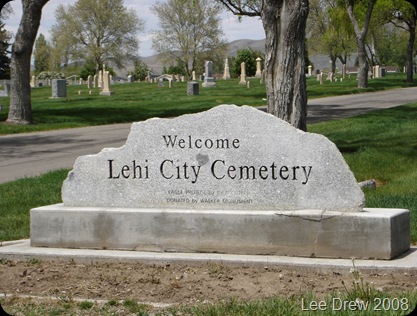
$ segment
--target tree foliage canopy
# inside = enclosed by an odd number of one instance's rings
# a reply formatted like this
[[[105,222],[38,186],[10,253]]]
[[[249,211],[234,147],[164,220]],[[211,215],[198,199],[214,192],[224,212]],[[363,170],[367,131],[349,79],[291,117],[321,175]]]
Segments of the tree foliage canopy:
[[[221,7],[212,0],[169,0],[165,2],[158,2],[151,8],[159,19],[160,31],[154,32],[153,47],[161,56],[163,61],[172,63],[173,59],[178,64],[184,65],[186,71],[188,75],[199,65],[203,65],[203,60],[212,59],[216,56],[225,55],[227,46],[223,38],[223,32],[220,25],[220,17]]]
[[[10,41],[13,35],[4,28],[5,24],[1,21],[9,16],[8,15],[13,11],[8,3],[1,9],[0,14],[0,79],[8,79],[10,76],[10,53],[9,49],[10,45]]]
[[[51,47],[47,41],[46,42],[45,36],[41,33],[40,33],[35,43],[34,56],[34,69],[35,75],[37,75],[42,72],[49,70],[50,66]]]
[[[82,60],[93,63],[98,71],[103,63],[111,62],[120,67],[128,60],[130,60],[138,54],[139,41],[136,34],[144,29],[144,21],[139,18],[133,9],[129,10],[125,7],[122,0],[79,0],[73,5],[60,5],[55,12],[57,24],[52,29],[53,40],[56,48],[62,50],[60,55],[71,61]]]

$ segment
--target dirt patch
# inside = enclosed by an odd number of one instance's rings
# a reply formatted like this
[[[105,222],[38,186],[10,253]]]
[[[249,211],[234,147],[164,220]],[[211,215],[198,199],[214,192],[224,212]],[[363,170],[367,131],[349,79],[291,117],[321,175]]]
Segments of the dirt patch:
[[[349,289],[352,285],[353,277],[349,270],[313,269],[259,265],[229,264],[211,262],[186,264],[181,263],[157,264],[130,261],[126,262],[100,261],[87,264],[79,264],[72,261],[41,261],[34,259],[26,261],[14,261],[1,259],[0,264],[0,293],[5,294],[77,299],[118,300],[129,299],[144,302],[171,304],[187,304],[199,302],[216,302],[231,298],[247,301],[276,296],[302,295],[310,291],[321,297],[338,291],[345,292],[343,280]],[[364,280],[376,289],[387,291],[404,291],[417,290],[417,271],[408,272],[388,273],[382,271],[377,273],[361,271]]]

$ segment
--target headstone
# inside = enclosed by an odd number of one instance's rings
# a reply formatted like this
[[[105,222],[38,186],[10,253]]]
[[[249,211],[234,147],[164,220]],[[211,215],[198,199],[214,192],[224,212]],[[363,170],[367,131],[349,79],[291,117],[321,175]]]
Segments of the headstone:
[[[94,88],[98,88],[99,86],[99,79],[97,75],[94,75],[93,80],[93,84]]]
[[[221,105],[205,112],[166,119],[155,118],[133,124],[125,145],[119,148],[105,149],[98,154],[78,157],[62,188],[62,204],[51,205],[31,210],[31,246],[191,252],[205,252],[326,257],[390,259],[410,249],[408,210],[363,208],[364,195],[337,147],[324,136],[300,131],[274,116],[248,106]]]
[[[245,62],[242,62],[241,65],[241,69],[240,80],[239,84],[244,85],[246,85],[246,69]]]
[[[127,78],[127,82],[129,83],[133,83],[134,81],[134,77],[131,75],[130,74]]]
[[[114,93],[110,90],[110,76],[109,71],[103,71],[103,89],[100,93],[100,95],[110,96]]]
[[[192,71],[192,80],[195,81],[196,81],[196,75],[195,71]]]
[[[228,58],[226,58],[225,61],[224,71],[223,75],[223,79],[225,79],[226,80],[231,78],[230,73],[229,65],[228,62]]]
[[[2,90],[0,90],[0,97],[5,97],[9,96],[10,92],[10,83],[7,83],[5,79],[3,85],[4,89]]]
[[[37,87],[37,81],[35,76],[32,76],[31,79],[30,85],[32,88]]]
[[[312,73],[312,65],[309,65],[308,68],[308,76],[311,77]]]
[[[87,78],[87,88],[90,89],[94,86],[93,85],[92,77],[90,74]]]
[[[206,61],[205,64],[205,73],[204,82],[202,83],[202,87],[212,87],[216,86],[215,80],[213,76],[213,62],[211,61]]]
[[[374,78],[380,78],[381,76],[380,66],[378,65],[375,66],[375,71]]]
[[[342,79],[346,79],[346,73],[347,67],[346,69],[346,64],[343,64],[342,67]]]
[[[262,60],[259,56],[256,60],[256,72],[255,77],[257,78],[261,78],[262,74],[261,63]]]
[[[265,82],[266,76],[266,70],[264,69],[263,68],[262,75],[260,82],[261,84]]]
[[[103,78],[103,71],[99,71],[98,80],[98,88],[103,89],[104,85]]]
[[[199,93],[199,86],[198,82],[194,82],[194,81],[192,82],[188,82],[187,85],[187,95],[198,95]]]
[[[67,96],[67,83],[65,79],[53,79],[52,82],[52,98],[68,97]]]

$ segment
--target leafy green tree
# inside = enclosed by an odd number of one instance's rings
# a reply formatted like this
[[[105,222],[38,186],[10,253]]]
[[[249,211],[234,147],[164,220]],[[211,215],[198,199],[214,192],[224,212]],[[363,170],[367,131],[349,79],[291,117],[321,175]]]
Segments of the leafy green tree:
[[[90,62],[87,62],[81,69],[79,75],[82,79],[86,80],[87,79],[89,75],[94,76],[96,73],[96,69],[94,63]]]
[[[406,56],[405,63],[407,71],[407,82],[413,82],[414,63],[415,45],[416,36],[417,14],[416,9],[410,2],[403,0],[379,0],[376,5],[375,9],[378,18],[375,29],[376,29],[375,33],[380,35],[380,38],[386,34],[381,34],[381,24],[388,23],[405,32],[408,36],[408,40],[407,45],[404,51]],[[374,41],[376,47],[376,51],[383,50],[385,49],[379,45],[380,40]],[[403,37],[401,35],[400,38],[393,38],[394,41],[398,43],[398,40]],[[382,30],[388,30],[392,34],[391,30],[387,26]]]
[[[408,37],[406,33],[398,28],[394,27],[390,25],[382,25],[379,29],[372,32],[374,40],[376,64],[383,65],[396,65],[400,67],[404,67],[407,62],[407,49]],[[377,32],[378,30],[378,34],[374,34]]]
[[[135,79],[136,80],[141,80],[141,81],[145,80],[145,79],[148,74],[149,69],[146,63],[145,63],[140,59],[139,58],[134,61],[134,69],[133,71],[128,73],[128,75],[132,75]]]
[[[261,57],[262,59],[263,54],[259,52],[255,52],[248,49],[242,49],[237,52],[237,55],[233,62],[233,73],[240,75],[241,71],[241,62],[245,62],[246,75],[251,77],[255,75],[256,73],[256,58]]]
[[[308,44],[308,48],[314,52],[328,55],[331,61],[331,72],[335,73],[336,69],[336,60],[339,59],[342,64],[346,64],[348,58],[355,50],[355,37],[353,28],[346,11],[343,7],[337,5],[338,0],[310,0],[310,11],[308,21],[309,36]]]
[[[377,0],[369,0],[365,1],[361,0],[341,0],[344,4],[350,20],[352,24],[355,35],[355,39],[357,47],[358,61],[358,88],[368,88],[368,77],[369,65],[367,56],[366,45],[365,41],[367,36],[371,19],[372,14],[375,4]]]
[[[11,35],[4,27],[4,22],[3,24],[0,20],[0,79],[9,79],[10,77],[10,62],[9,51]]]
[[[9,49],[10,45],[10,41],[12,37],[11,33],[4,28],[5,24],[1,21],[9,16],[8,15],[13,12],[12,11],[10,4],[7,3],[0,11],[0,79],[10,79],[10,53]]]
[[[222,37],[223,33],[220,22],[220,17],[221,7],[212,0],[168,0],[165,2],[158,2],[151,8],[159,19],[160,31],[154,32],[153,47],[159,54],[164,63],[170,63],[175,62],[179,65],[183,65],[188,76],[195,70],[197,71],[199,66],[204,68],[204,60],[211,60],[220,55],[225,56],[227,49],[227,45],[225,41]]]
[[[186,75],[187,73],[185,68],[184,65],[182,65],[178,63],[177,65],[172,65],[172,64],[167,68],[165,65],[163,68],[163,73],[166,74],[171,74]]]
[[[96,73],[103,64],[112,62],[119,67],[123,67],[126,62],[135,59],[138,52],[139,43],[136,34],[144,29],[144,22],[136,14],[135,9],[127,9],[124,5],[122,0],[79,0],[73,5],[60,5],[55,12],[56,22],[52,30],[53,39],[55,49],[66,49],[61,55],[66,57],[66,60],[60,62],[66,63],[70,60],[75,61],[93,61]]]
[[[45,71],[49,70],[50,66],[51,47],[46,40],[43,34],[41,33],[40,33],[35,43],[34,56],[34,71],[35,75],[37,75],[42,72]]]

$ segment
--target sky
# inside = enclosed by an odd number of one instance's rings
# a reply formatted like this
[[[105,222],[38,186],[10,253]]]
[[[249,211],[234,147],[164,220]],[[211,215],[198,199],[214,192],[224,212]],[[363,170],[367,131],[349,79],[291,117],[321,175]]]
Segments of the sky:
[[[257,40],[266,38],[260,19],[256,17],[244,17],[241,22],[229,12],[225,11],[221,14],[223,32],[224,32],[226,41],[230,42],[235,40],[244,39],[248,39]],[[139,55],[143,57],[151,56],[155,53],[152,49],[152,31],[158,28],[158,19],[150,10],[151,6],[157,2],[154,0],[123,0],[126,7],[135,9],[140,18],[145,21],[146,31],[138,34],[140,44]],[[50,0],[44,7],[42,14],[41,24],[38,33],[42,33],[49,40],[49,31],[55,23],[55,11],[59,4],[72,5],[78,0]],[[10,2],[13,9],[14,13],[10,15],[9,19],[5,20],[5,28],[9,31],[16,33],[19,25],[22,13],[21,0],[14,0]],[[166,0],[159,0],[159,2],[166,2]]]

